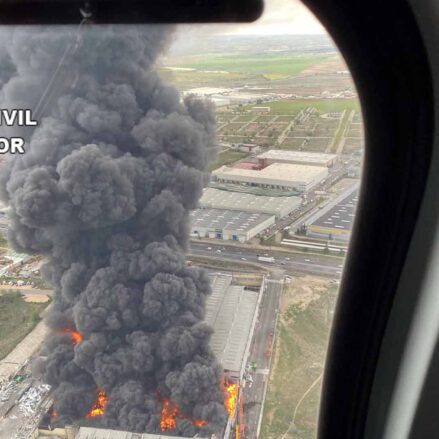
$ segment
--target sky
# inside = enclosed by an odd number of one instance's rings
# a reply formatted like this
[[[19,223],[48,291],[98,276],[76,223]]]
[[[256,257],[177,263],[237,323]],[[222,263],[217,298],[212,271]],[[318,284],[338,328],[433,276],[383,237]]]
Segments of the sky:
[[[226,25],[223,33],[228,34],[246,35],[253,34],[273,35],[296,34],[324,34],[327,32],[314,15],[298,0],[265,0],[265,6],[263,16],[256,22],[251,24],[239,25]]]
[[[260,19],[255,22],[247,24],[225,24],[187,25],[179,25],[176,38],[184,40],[190,39],[194,40],[208,36],[217,35],[284,35],[291,34],[295,35],[322,34],[326,34],[326,30],[309,10],[298,0],[264,0],[265,5],[263,14]]]

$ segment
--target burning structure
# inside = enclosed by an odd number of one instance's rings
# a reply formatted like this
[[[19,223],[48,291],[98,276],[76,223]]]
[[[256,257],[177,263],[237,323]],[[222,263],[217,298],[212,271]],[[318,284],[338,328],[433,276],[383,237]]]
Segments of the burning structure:
[[[210,106],[189,96],[181,101],[176,89],[161,82],[154,70],[155,61],[169,41],[170,29],[166,27],[112,28],[86,27],[79,30],[30,28],[2,35],[0,55],[3,108],[38,108],[39,125],[34,131],[22,130],[27,140],[26,154],[14,156],[2,170],[0,177],[0,196],[10,207],[9,241],[22,252],[43,254],[47,260],[43,276],[53,285],[55,296],[47,322],[52,331],[43,348],[39,369],[53,389],[54,407],[54,425],[78,424],[159,434],[164,428],[170,435],[203,436],[222,429],[227,417],[221,367],[208,345],[212,329],[204,321],[206,299],[210,292],[209,278],[201,269],[185,266],[185,255],[189,236],[188,211],[195,208],[206,178],[205,170],[216,149],[214,115]],[[163,424],[163,410],[171,414],[169,423]],[[64,72],[60,77],[53,77],[55,71]]]
[[[259,304],[262,296],[263,285],[259,292],[240,286],[232,284],[232,276],[227,274],[210,274],[210,279],[212,287],[212,292],[206,300],[206,310],[205,321],[215,329],[209,343],[215,355],[224,368],[223,373],[224,380],[220,386],[224,395],[224,405],[229,416],[222,437],[226,438],[235,437],[243,430],[242,397],[243,384],[246,379],[246,367],[248,360],[250,346],[252,342]],[[199,419],[189,419],[181,411],[178,406],[168,399],[162,399],[161,403],[160,424],[160,434],[143,435],[142,438],[155,439],[166,438],[168,434],[173,434],[178,419],[185,419],[198,427],[203,427],[206,421]],[[93,407],[87,415],[89,417],[101,415],[107,401],[106,395],[102,392],[97,396]],[[52,409],[40,424],[40,430],[44,436],[55,414]],[[99,428],[92,431],[97,437],[103,437],[107,438],[119,437],[116,432],[112,433]],[[81,427],[80,431],[87,431],[90,437],[94,437],[86,428]],[[79,432],[75,439],[83,437]],[[130,432],[124,432],[129,438]],[[70,335],[72,339],[73,344],[74,338]]]

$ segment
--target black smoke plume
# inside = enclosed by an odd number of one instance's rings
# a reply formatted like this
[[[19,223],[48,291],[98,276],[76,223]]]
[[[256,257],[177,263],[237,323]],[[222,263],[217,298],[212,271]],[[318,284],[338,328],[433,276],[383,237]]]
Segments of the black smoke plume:
[[[54,390],[55,424],[84,423],[139,432],[158,432],[163,398],[170,399],[184,414],[171,434],[189,435],[219,431],[225,422],[224,396],[220,388],[221,369],[208,346],[211,330],[203,321],[206,297],[211,291],[205,271],[185,265],[185,253],[188,243],[188,211],[195,208],[206,178],[205,168],[216,152],[214,113],[211,106],[192,97],[181,99],[175,88],[162,82],[156,72],[156,59],[169,44],[171,29],[153,26],[133,28],[84,26],[80,29],[17,29],[12,35],[2,33],[0,59],[1,100],[3,108],[44,108],[35,131],[21,130],[27,138],[26,154],[13,157],[2,170],[0,177],[1,197],[10,207],[9,239],[17,250],[46,256],[44,275],[53,287],[55,294],[48,320],[52,333],[44,345],[43,374]],[[103,416],[91,418],[84,417],[95,402],[97,389],[105,391],[108,399]],[[80,331],[83,341],[73,346],[66,329]],[[208,424],[198,429],[189,419],[204,419]],[[62,72],[52,82],[53,71]]]

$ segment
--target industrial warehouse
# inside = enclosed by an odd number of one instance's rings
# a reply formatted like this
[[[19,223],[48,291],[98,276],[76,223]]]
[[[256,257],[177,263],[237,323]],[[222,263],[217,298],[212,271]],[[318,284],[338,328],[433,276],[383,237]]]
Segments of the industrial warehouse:
[[[262,196],[245,193],[236,192],[221,190],[213,188],[206,188],[204,191],[199,203],[201,208],[208,208],[232,210],[237,210],[247,212],[253,212],[273,215],[277,218],[282,218],[288,215],[302,205],[300,197],[290,196],[278,197]]]
[[[282,163],[299,164],[313,166],[322,166],[331,167],[337,162],[337,155],[333,154],[319,153],[289,150],[271,149],[257,156],[260,166],[263,167],[273,163]]]
[[[259,294],[242,286],[232,285],[232,275],[211,275],[212,294],[207,298],[205,321],[215,329],[209,344],[222,365],[228,378],[239,382],[243,377],[247,355],[255,324]]]
[[[244,383],[247,376],[246,367],[253,337],[263,288],[253,290],[243,286],[233,285],[232,275],[215,273],[210,275],[212,293],[207,299],[205,320],[214,330],[210,341],[210,345],[217,358],[221,363],[224,369],[224,377],[227,383],[236,387],[235,399],[242,398],[240,390]],[[48,426],[43,422],[33,435],[33,438],[100,439],[167,439],[171,437],[165,434],[140,434],[123,431],[80,426],[67,426],[50,430]],[[237,414],[235,411],[230,417],[222,435],[225,439],[229,437],[237,421]],[[47,402],[43,407],[48,407]]]
[[[356,185],[347,194],[344,194],[333,202],[325,207],[310,219],[306,227],[306,231],[307,235],[320,238],[347,241],[350,239],[352,224],[358,199],[358,186]]]
[[[212,176],[214,180],[222,183],[236,184],[281,190],[286,192],[291,191],[305,192],[311,189],[318,184],[328,176],[328,168],[319,166],[310,166],[285,163],[274,163],[262,169],[258,170],[231,168],[233,167],[223,166],[212,172]]]
[[[216,209],[199,209],[190,213],[191,227],[191,238],[211,238],[244,242],[247,241],[275,223],[275,216],[266,214],[244,212],[240,211]]]
[[[176,436],[160,435],[144,433],[143,434],[112,430],[110,429],[106,429],[86,427],[69,426],[64,429],[57,429],[50,432],[50,436],[45,436],[41,435],[36,437],[43,439],[47,438],[47,439],[56,437],[57,432],[62,435],[61,437],[68,439],[183,439],[182,437]],[[199,437],[198,439],[204,439]]]

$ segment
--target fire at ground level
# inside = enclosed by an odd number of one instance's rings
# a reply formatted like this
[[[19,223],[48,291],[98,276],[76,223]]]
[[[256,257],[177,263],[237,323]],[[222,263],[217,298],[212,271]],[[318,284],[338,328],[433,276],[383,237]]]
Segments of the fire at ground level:
[[[282,284],[280,280],[264,279],[260,290],[233,285],[231,275],[211,274],[213,293],[208,302],[206,320],[216,329],[211,341],[211,346],[224,368],[225,385],[224,390],[226,407],[230,415],[227,425],[214,437],[235,438],[257,438],[259,430],[271,356],[271,347],[274,342],[274,328]],[[25,365],[8,383],[0,389],[0,437],[19,439],[52,437],[69,438],[120,438],[120,432],[112,433],[108,430],[94,429],[92,436],[89,427],[68,426],[51,430],[50,421],[56,415],[51,408],[50,392],[40,390],[44,384],[33,378]],[[172,430],[177,419],[186,418],[171,401],[162,400],[161,425],[162,435],[133,435],[135,439],[155,438],[172,436]],[[105,411],[106,394],[97,390],[96,400],[86,417],[101,416]],[[81,335],[72,331],[66,331],[74,345],[81,342]],[[196,425],[203,425],[204,420],[189,420]],[[26,398],[32,402],[27,402],[27,413],[23,407],[23,402]],[[83,436],[87,430],[87,436]]]

